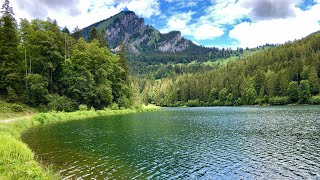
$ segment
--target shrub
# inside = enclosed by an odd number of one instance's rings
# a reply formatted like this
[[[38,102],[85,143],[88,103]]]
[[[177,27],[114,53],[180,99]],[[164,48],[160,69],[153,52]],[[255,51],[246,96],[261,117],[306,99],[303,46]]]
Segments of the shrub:
[[[259,104],[260,106],[266,104],[268,101],[268,99],[266,95],[265,97],[259,98],[256,99],[256,103],[254,104]]]
[[[244,104],[243,99],[242,101],[242,97],[241,99],[240,97],[236,100],[235,105],[240,106]]]
[[[87,105],[83,104],[80,104],[78,107],[79,111],[87,111],[88,109]]]
[[[17,95],[15,91],[12,87],[7,87],[7,89],[6,87],[8,96],[7,99],[8,97],[8,102],[15,102],[17,99]]]
[[[57,94],[49,94],[51,95],[47,95],[46,98],[48,102],[48,106],[47,104],[49,110],[59,111],[63,111],[70,112],[75,110],[76,108],[76,103],[75,101],[70,99],[65,96],[61,96]]]
[[[320,95],[316,96],[312,96],[309,100],[309,103],[312,104],[316,105],[320,104]]]
[[[12,104],[11,109],[12,112],[23,112],[24,111],[22,106],[17,104]]]
[[[199,106],[200,103],[198,99],[194,100],[189,100],[186,104],[186,106],[191,107],[195,107]]]
[[[286,97],[282,97],[276,96],[277,97],[273,97],[269,99],[269,103],[272,105],[285,105],[289,103],[289,97],[285,96]]]
[[[110,106],[111,111],[112,110],[118,110],[119,108],[118,104],[114,103]]]

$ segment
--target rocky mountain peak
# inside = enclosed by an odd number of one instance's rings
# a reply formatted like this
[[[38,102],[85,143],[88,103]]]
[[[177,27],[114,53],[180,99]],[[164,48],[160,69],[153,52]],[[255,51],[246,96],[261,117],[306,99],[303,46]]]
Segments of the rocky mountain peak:
[[[139,18],[134,12],[130,11],[124,11],[107,19],[94,24],[88,27],[83,29],[83,33],[85,37],[88,37],[90,30],[94,27],[99,30],[102,30],[106,32],[107,38],[111,48],[115,51],[119,50],[119,45],[124,41],[126,49],[129,54],[154,53],[174,53],[181,52],[185,50],[191,46],[196,46],[190,41],[185,39],[181,36],[181,32],[177,31],[173,31],[165,34],[160,33],[158,30],[151,26],[145,24],[143,18]]]

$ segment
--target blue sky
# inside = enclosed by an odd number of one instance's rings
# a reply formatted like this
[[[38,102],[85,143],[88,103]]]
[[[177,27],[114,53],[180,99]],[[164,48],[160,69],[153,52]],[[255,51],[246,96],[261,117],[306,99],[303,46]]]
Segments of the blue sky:
[[[47,17],[57,20],[60,26],[66,26],[71,30],[78,25],[81,28],[116,14],[123,10],[132,10],[140,17],[145,19],[146,24],[153,26],[163,33],[175,30],[181,31],[183,36],[197,44],[210,47],[253,47],[269,43],[277,44],[302,38],[313,32],[320,30],[320,0],[67,0],[16,0],[11,2],[17,19],[22,18],[32,19],[35,18],[45,19]]]

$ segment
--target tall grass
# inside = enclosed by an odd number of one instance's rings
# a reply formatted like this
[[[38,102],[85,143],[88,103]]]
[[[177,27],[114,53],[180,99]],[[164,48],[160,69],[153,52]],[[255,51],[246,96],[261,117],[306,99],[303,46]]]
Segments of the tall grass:
[[[32,108],[24,104],[14,103],[9,103],[4,101],[0,99],[0,120],[6,119],[13,118],[30,115],[35,113],[36,111],[36,109],[34,108]]]
[[[50,168],[41,166],[40,162],[37,162],[33,152],[29,149],[27,145],[22,142],[20,138],[22,133],[27,129],[35,125],[69,121],[73,120],[77,120],[86,118],[100,116],[108,116],[112,115],[133,113],[137,112],[152,111],[159,109],[155,106],[144,106],[137,109],[112,110],[108,109],[95,111],[94,110],[88,111],[80,111],[68,113],[64,112],[59,112],[41,113],[36,115],[31,119],[21,120],[9,123],[0,123],[0,179],[58,179],[58,175],[51,170]]]

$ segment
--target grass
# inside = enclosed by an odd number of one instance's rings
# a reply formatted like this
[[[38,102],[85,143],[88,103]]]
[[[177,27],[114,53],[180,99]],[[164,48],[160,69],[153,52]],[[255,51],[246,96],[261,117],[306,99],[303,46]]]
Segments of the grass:
[[[216,61],[210,61],[204,62],[204,64],[210,66],[223,67],[227,65],[229,63],[239,60],[239,57],[235,55],[234,55],[229,58],[225,59],[225,58],[214,60]],[[255,48],[248,50],[244,50],[243,54],[240,55],[240,59],[242,59],[251,56],[255,54],[263,51],[264,50],[271,48],[272,47],[265,47],[264,49],[260,48],[259,49]]]
[[[112,110],[108,109],[102,110],[80,111],[68,113],[64,112],[58,112],[42,113],[36,114],[33,118],[21,120],[9,123],[0,123],[0,179],[59,179],[59,175],[57,174],[49,167],[42,166],[40,162],[36,158],[31,149],[29,149],[27,145],[21,141],[21,134],[30,127],[35,126],[41,124],[45,124],[62,122],[82,119],[92,117],[103,116],[107,116],[121,114],[126,114],[138,112],[154,111],[160,108],[153,106],[143,106],[142,108],[136,109]]]
[[[36,109],[30,107],[24,104],[13,103],[9,103],[2,100],[0,100],[0,121],[2,120],[15,118],[29,116],[34,114],[37,112]]]

